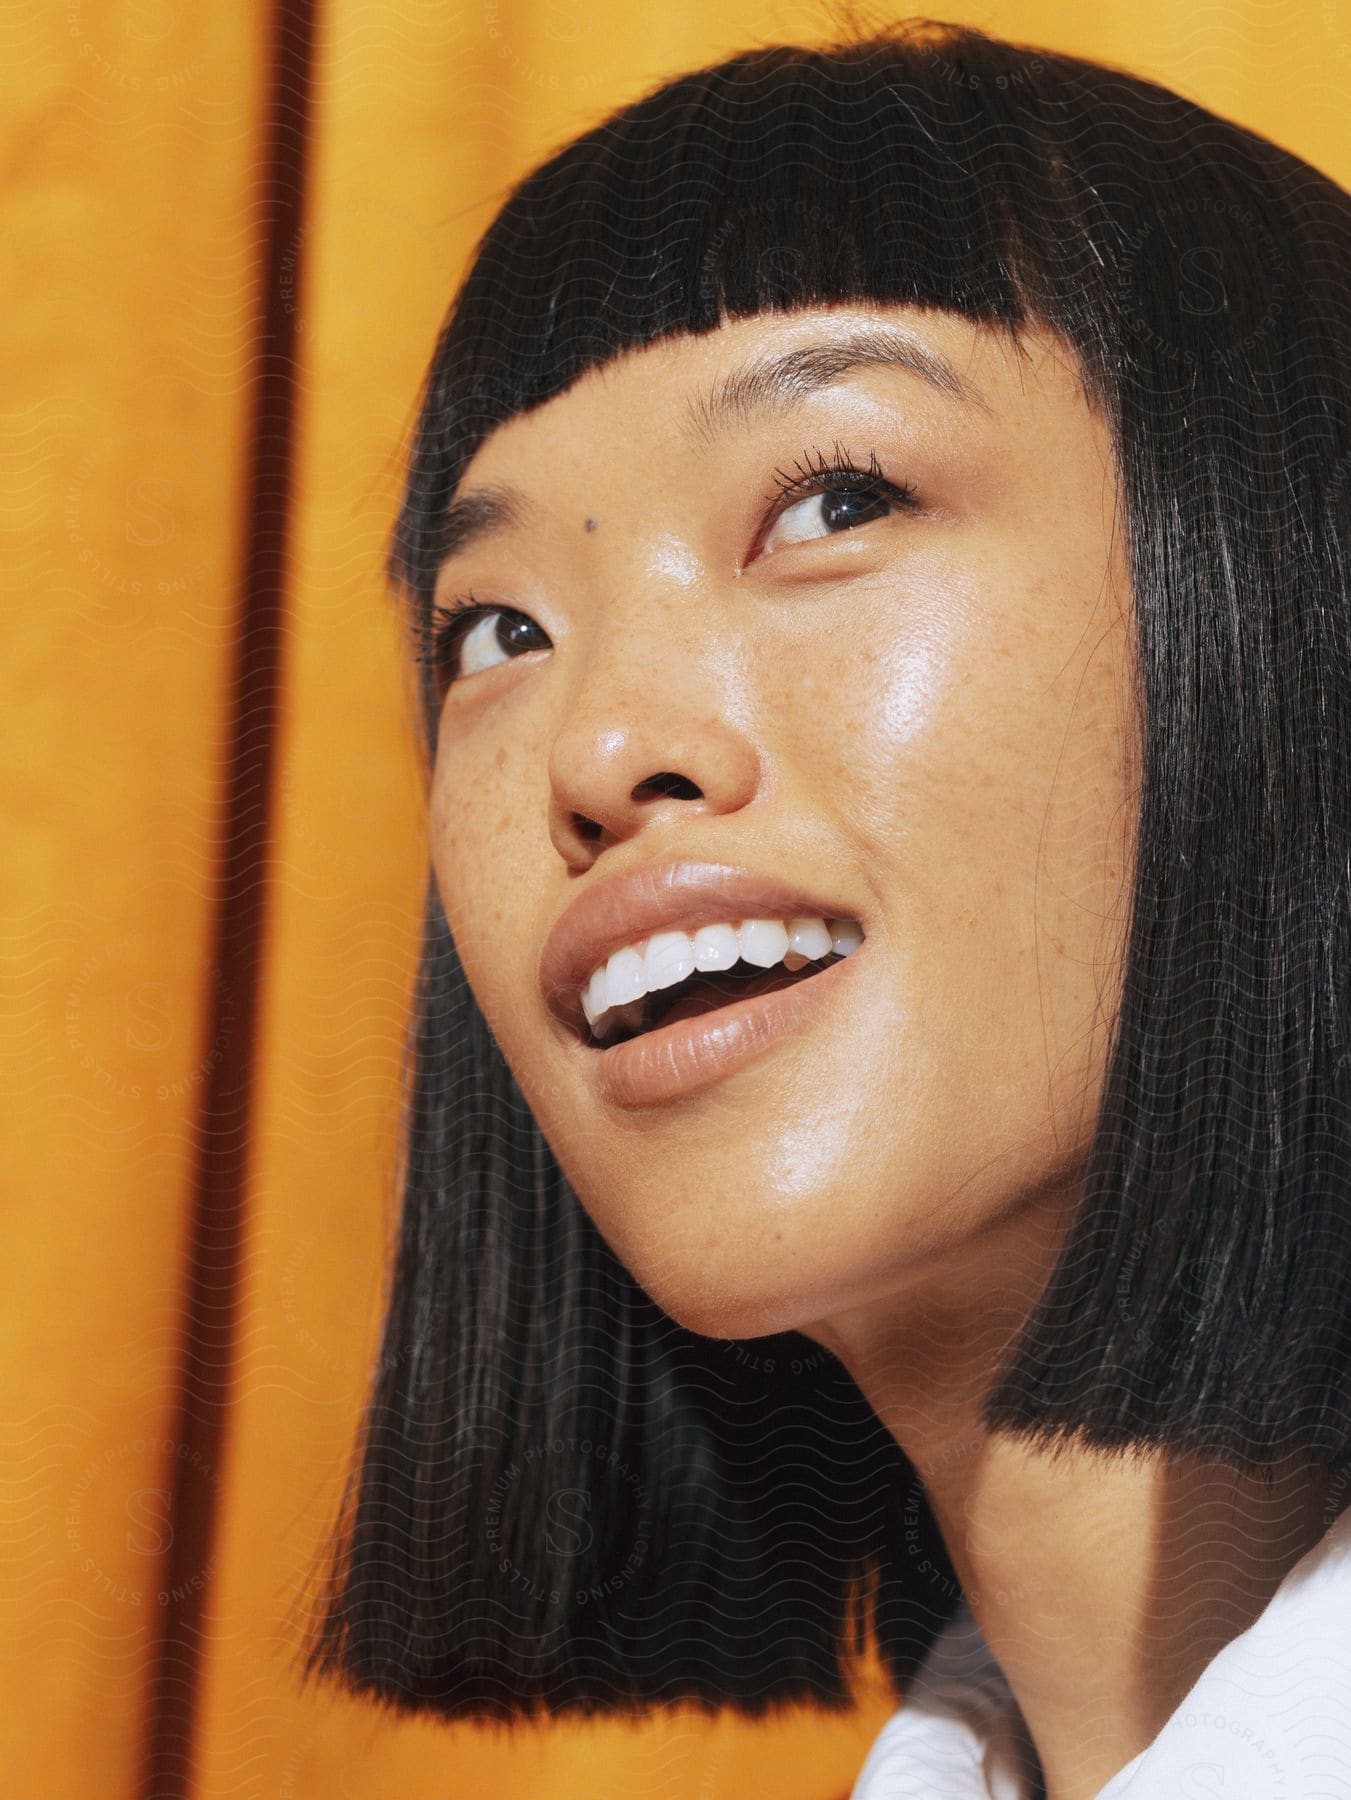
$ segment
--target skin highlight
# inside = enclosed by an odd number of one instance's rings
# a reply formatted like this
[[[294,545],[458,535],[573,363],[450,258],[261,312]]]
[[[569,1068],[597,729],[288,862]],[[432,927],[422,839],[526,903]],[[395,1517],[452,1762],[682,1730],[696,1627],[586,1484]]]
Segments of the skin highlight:
[[[459,488],[506,483],[528,496],[531,516],[451,558],[437,587],[533,620],[532,646],[452,682],[444,700],[431,804],[431,854],[448,921],[477,1000],[570,1182],[620,1260],[675,1320],[717,1338],[799,1329],[837,1353],[921,1474],[975,1614],[1026,1717],[1050,1800],[1087,1800],[1153,1737],[1215,1652],[1247,1624],[1328,1522],[1324,1478],[1294,1467],[1270,1485],[1197,1460],[1044,1455],[982,1433],[978,1402],[1045,1284],[1078,1197],[1116,1020],[1139,783],[1128,552],[1109,426],[1087,400],[1072,352],[1048,331],[1027,330],[1021,347],[958,316],[906,306],[854,305],[751,317],[623,354],[483,441]],[[865,929],[872,974],[850,1001],[713,1086],[668,1105],[625,1111],[600,1102],[584,1048],[546,1012],[535,968],[546,933],[586,882],[684,857],[731,862],[828,890]],[[833,342],[882,321],[947,359],[978,397],[966,404],[902,367],[867,366],[719,431],[697,428],[716,385],[756,357]],[[773,478],[840,448],[916,500],[829,530],[818,488],[783,506]],[[690,797],[643,783],[679,774]]]

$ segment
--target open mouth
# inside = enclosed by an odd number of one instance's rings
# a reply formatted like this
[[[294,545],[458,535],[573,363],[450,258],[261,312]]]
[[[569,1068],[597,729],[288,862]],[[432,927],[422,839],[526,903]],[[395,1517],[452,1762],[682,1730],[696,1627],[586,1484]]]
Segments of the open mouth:
[[[841,953],[832,951],[791,971],[782,962],[767,969],[741,959],[726,970],[693,973],[681,981],[622,1006],[611,1008],[597,1019],[594,1030],[582,1025],[586,1043],[602,1050],[682,1021],[712,1013],[749,998],[799,984],[844,959]]]

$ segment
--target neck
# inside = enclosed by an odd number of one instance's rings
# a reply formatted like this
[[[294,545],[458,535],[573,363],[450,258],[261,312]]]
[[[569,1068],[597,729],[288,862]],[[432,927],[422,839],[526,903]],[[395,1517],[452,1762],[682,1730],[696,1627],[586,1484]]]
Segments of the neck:
[[[916,1469],[971,1610],[1014,1695],[1039,1763],[1047,1800],[1093,1800],[1103,1786],[1157,1736],[1216,1653],[1254,1622],[1290,1568],[1322,1537],[1336,1510],[1329,1471],[1292,1460],[1272,1468],[1265,1479],[1201,1457],[1092,1451],[1063,1445],[1055,1452],[985,1431],[978,1407],[1029,1303],[1027,1293],[975,1279],[969,1270],[821,1327],[811,1333],[838,1354]],[[1029,1277],[1035,1258],[1027,1255],[1020,1266]]]

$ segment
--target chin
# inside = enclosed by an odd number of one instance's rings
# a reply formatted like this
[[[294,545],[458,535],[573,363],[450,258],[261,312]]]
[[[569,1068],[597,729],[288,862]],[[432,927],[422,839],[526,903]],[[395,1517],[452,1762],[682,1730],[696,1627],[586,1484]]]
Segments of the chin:
[[[693,1273],[673,1270],[669,1264],[660,1270],[635,1271],[635,1278],[653,1300],[678,1324],[694,1334],[713,1339],[750,1339],[798,1329],[820,1309],[812,1304],[812,1295],[772,1288],[762,1279],[739,1282],[729,1278],[724,1270],[711,1279],[706,1269]]]

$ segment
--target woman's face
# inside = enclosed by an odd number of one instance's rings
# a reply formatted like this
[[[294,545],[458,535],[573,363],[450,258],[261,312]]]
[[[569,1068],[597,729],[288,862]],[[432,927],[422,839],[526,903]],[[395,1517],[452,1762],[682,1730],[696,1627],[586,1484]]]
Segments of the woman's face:
[[[1137,797],[1126,550],[1108,429],[1084,399],[1071,352],[1049,335],[1029,334],[1024,355],[959,316],[902,306],[846,306],[758,316],[622,355],[484,440],[456,496],[510,487],[516,500],[442,565],[437,601],[472,594],[482,611],[462,634],[441,720],[431,815],[433,865],[456,944],[478,1001],[563,1169],[614,1251],[662,1306],[694,1330],[738,1337],[807,1326],[895,1296],[957,1255],[967,1274],[1027,1208],[1068,1208],[1092,1133],[1116,1009]],[[580,977],[625,945],[615,975],[677,969],[684,939],[652,935],[683,928],[692,954],[777,953],[772,926],[734,937],[701,926],[816,915],[860,924],[860,947],[806,967],[789,986],[598,1048],[580,1012]],[[689,879],[710,863],[774,884],[767,894]]]

